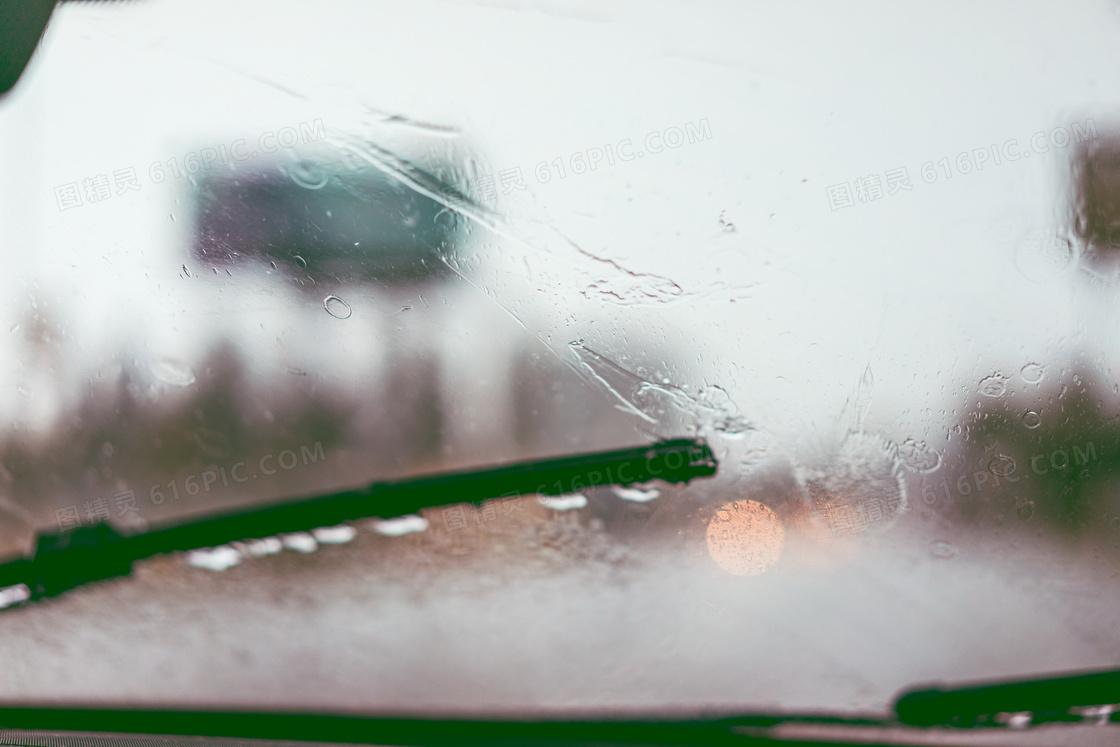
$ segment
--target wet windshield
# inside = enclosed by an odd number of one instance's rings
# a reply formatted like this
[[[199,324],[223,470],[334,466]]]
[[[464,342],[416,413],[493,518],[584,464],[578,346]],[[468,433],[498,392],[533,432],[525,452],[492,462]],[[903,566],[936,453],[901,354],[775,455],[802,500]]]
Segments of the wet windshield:
[[[1115,620],[1120,611],[1120,391],[1117,354],[1120,212],[1120,14],[1113,3],[1071,3],[1046,14],[1011,4],[890,5],[573,2],[143,2],[60,4],[22,80],[1,101],[0,554],[28,554],[37,535],[110,523],[123,532],[392,479],[690,439],[705,440],[720,465],[715,476],[502,495],[475,505],[449,487],[441,504],[409,515],[370,518],[150,558],[120,577],[26,605],[27,587],[0,590],[0,698],[423,710],[673,706],[881,709],[908,683],[1120,665]]]

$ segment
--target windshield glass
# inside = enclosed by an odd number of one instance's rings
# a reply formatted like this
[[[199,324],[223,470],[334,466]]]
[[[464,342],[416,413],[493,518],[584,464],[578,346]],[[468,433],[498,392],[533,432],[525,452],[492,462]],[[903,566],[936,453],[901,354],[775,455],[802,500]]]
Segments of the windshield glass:
[[[0,698],[403,710],[696,706],[883,711],[900,688],[917,681],[999,677],[1120,664],[1115,621],[1120,611],[1120,346],[1120,65],[1120,15],[1114,2],[1072,2],[1044,13],[1010,3],[844,3],[410,2],[145,0],[59,4],[23,78],[0,102],[0,247],[0,555],[26,555],[39,535],[109,522],[123,532],[392,479],[697,438],[711,446],[719,472],[681,485],[654,480],[463,504],[455,490],[419,514],[367,519],[141,560],[130,574],[27,605],[22,586],[0,592]]]

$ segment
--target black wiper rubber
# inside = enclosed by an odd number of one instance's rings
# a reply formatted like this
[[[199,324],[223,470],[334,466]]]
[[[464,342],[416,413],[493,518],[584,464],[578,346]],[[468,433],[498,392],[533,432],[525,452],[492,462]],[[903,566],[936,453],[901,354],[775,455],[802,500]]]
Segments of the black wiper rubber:
[[[901,723],[917,726],[949,725],[958,726],[997,725],[995,714],[1032,712],[1032,722],[1080,720],[1080,716],[1069,713],[1073,709],[1107,705],[1120,703],[1120,669],[1073,674],[1054,678],[993,682],[959,688],[937,687],[914,688],[903,692],[896,702],[895,711]]]
[[[93,733],[113,734],[116,744],[129,744],[126,734],[161,735],[168,745],[181,740],[166,740],[168,736],[210,737],[224,740],[265,739],[293,742],[428,746],[483,745],[557,747],[563,745],[782,745],[870,744],[865,740],[850,742],[842,736],[808,741],[769,736],[768,729],[784,724],[814,724],[871,729],[889,727],[894,724],[872,717],[852,717],[789,713],[683,717],[640,712],[607,717],[538,715],[524,718],[501,717],[423,716],[262,711],[248,712],[200,710],[196,711],[19,705],[0,706],[0,736],[5,743],[72,745],[63,732],[74,732],[83,745],[98,745]],[[27,730],[49,730],[49,742],[42,734],[26,735]],[[875,741],[883,747],[901,744],[895,741]]]
[[[656,479],[676,484],[716,474],[718,464],[708,445],[702,440],[675,439],[640,447],[511,464],[492,468],[440,474],[372,484],[364,487],[162,526],[137,534],[124,534],[106,523],[63,532],[39,534],[33,554],[0,565],[0,588],[26,583],[33,598],[52,596],[87,583],[130,573],[133,562],[159,554],[219,546],[230,542],[304,531],[374,516],[388,518],[414,513],[425,508],[461,503],[479,504],[490,499],[530,494],[561,495],[597,486],[643,483]]]

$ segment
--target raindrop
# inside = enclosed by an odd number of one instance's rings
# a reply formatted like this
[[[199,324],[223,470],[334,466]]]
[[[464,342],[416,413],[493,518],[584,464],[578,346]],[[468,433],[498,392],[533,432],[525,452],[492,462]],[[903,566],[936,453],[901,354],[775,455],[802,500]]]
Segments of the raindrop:
[[[375,520],[371,522],[371,527],[375,532],[384,536],[400,536],[410,533],[427,531],[429,524],[428,520],[415,514],[412,514],[385,520]]]
[[[298,163],[288,169],[288,173],[294,182],[301,187],[311,190],[318,190],[325,186],[328,180],[328,176],[322,172],[317,172],[315,168],[306,163]]]
[[[661,496],[659,488],[642,488],[633,486],[629,487],[616,487],[612,487],[612,492],[618,497],[624,500],[641,503],[649,502]]]
[[[1015,249],[1014,261],[1020,272],[1029,280],[1037,282],[1046,282],[1064,273],[1073,264],[1074,252],[1072,243],[1066,236],[1041,233],[1035,233]]]
[[[929,552],[932,557],[938,559],[951,559],[959,554],[958,548],[953,544],[947,541],[934,541],[930,543]]]
[[[835,535],[862,532],[874,526],[887,523],[908,510],[908,500],[903,466],[896,453],[896,447],[877,435],[870,433],[850,433],[827,466],[810,470],[804,475],[814,511],[824,518]],[[843,517],[860,517],[853,522]]]
[[[348,525],[337,525],[339,526],[317,528],[311,532],[315,540],[322,544],[344,544],[348,543],[354,539],[356,535],[356,530],[352,527]]]
[[[171,358],[165,358],[151,364],[150,368],[154,376],[160,381],[171,386],[184,387],[189,386],[195,382],[195,374],[191,367],[185,363]]]
[[[565,511],[583,508],[587,506],[587,500],[585,496],[579,493],[574,493],[556,496],[538,496],[537,501],[542,505],[554,511]]]
[[[741,440],[751,429],[749,422],[745,417],[732,415],[719,419],[713,426],[714,430],[728,439],[735,440]]]
[[[1020,519],[1026,521],[1033,517],[1035,504],[1032,500],[1016,501],[1016,512]]]
[[[194,430],[194,439],[201,450],[207,455],[214,458],[221,459],[229,457],[232,452],[232,443],[230,438],[225,434],[219,431],[199,427]]]
[[[941,456],[938,450],[928,445],[925,441],[917,442],[911,437],[898,446],[898,456],[905,468],[912,472],[920,474],[928,474],[937,470],[941,464]]]
[[[112,456],[114,452],[114,449],[111,443],[106,442],[102,446],[102,455],[107,458]]]
[[[295,264],[301,269],[307,269],[307,262],[301,255],[295,255],[294,260]]]
[[[182,265],[182,270],[185,276],[189,278],[189,277],[193,277],[190,271],[186,265],[184,265],[186,264]]]
[[[1006,392],[1008,380],[999,373],[995,373],[980,381],[979,386],[979,393],[988,397],[997,398],[1003,396]]]
[[[325,298],[323,304],[325,310],[332,316],[339,319],[346,319],[350,317],[352,313],[351,307],[344,301],[340,298],[334,295],[330,295]]]
[[[1016,468],[1016,461],[1011,457],[1003,454],[997,456],[989,463],[989,470],[994,474],[998,476],[1006,476],[1011,474]]]
[[[1028,411],[1023,414],[1022,419],[1023,424],[1026,428],[1031,429],[1037,428],[1041,425],[1042,421],[1040,414],[1034,411]]]
[[[227,544],[219,547],[190,551],[187,555],[187,562],[193,566],[215,571],[221,571],[237,565],[241,562],[242,556],[237,550]]]
[[[1044,376],[1044,370],[1042,365],[1033,362],[1025,365],[1020,372],[1023,379],[1028,383],[1036,384],[1041,382]]]

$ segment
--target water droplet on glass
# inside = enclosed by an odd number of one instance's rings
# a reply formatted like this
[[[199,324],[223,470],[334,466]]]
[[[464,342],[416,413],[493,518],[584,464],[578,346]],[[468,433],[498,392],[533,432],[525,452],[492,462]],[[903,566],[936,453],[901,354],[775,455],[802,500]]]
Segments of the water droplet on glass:
[[[979,393],[985,396],[994,398],[1001,397],[1006,392],[1008,380],[999,373],[996,373],[983,379],[979,384]]]
[[[352,527],[348,525],[340,525],[331,527],[323,527],[313,530],[312,534],[315,540],[322,544],[344,544],[353,540],[356,535],[356,530]]]
[[[371,522],[371,527],[375,532],[384,536],[400,536],[410,533],[427,531],[429,524],[428,520],[420,516],[412,514],[385,520],[375,520]]]
[[[182,270],[184,274],[188,278],[192,276],[190,271],[186,265],[182,265]]]
[[[287,169],[290,178],[299,186],[310,190],[315,190],[320,189],[325,186],[328,180],[328,176],[319,169],[312,165],[303,163],[299,163],[292,166]]]
[[[827,466],[812,469],[806,473],[806,483],[813,509],[826,523],[831,531],[836,535],[857,533],[888,523],[908,509],[908,500],[903,466],[897,454],[897,447],[874,433],[850,433]]]
[[[1034,384],[1041,382],[1044,376],[1044,371],[1043,366],[1037,363],[1028,363],[1022,368],[1020,373],[1025,382]]]
[[[1029,429],[1033,429],[1037,428],[1041,425],[1042,421],[1040,414],[1034,411],[1026,411],[1022,417],[1022,421],[1025,427]]]
[[[107,458],[112,457],[114,451],[113,447],[111,443],[106,442],[102,446],[102,455]]]
[[[612,488],[612,492],[618,497],[624,500],[641,503],[649,502],[661,496],[661,491],[657,488],[643,488],[634,486],[626,487],[621,487],[617,486]]]
[[[1025,278],[1037,282],[1046,282],[1064,273],[1073,264],[1074,250],[1072,242],[1065,235],[1035,233],[1017,247],[1014,254],[1014,263]]]
[[[1017,501],[1016,502],[1016,512],[1020,519],[1025,521],[1030,519],[1033,515],[1035,505],[1033,501],[1027,500]]]
[[[30,388],[25,385],[21,383],[16,386],[16,389],[19,394],[24,397],[29,398],[31,397],[31,392]]]
[[[997,456],[989,463],[989,470],[994,474],[998,476],[1006,476],[1011,474],[1016,468],[1016,461],[1011,457],[1003,454]]]
[[[194,430],[194,439],[201,450],[210,457],[221,459],[229,457],[232,452],[232,442],[227,435],[219,431],[199,427]]]
[[[585,508],[587,505],[587,500],[584,495],[577,493],[554,496],[548,496],[542,495],[537,498],[538,503],[554,511],[564,511]]]
[[[727,416],[716,421],[713,426],[713,429],[724,437],[733,440],[741,440],[751,429],[749,422],[745,417],[739,416]]]
[[[301,255],[295,255],[294,260],[295,264],[301,269],[307,269],[307,262]]]
[[[334,317],[340,319],[346,319],[350,317],[352,313],[351,307],[344,301],[340,298],[334,295],[330,295],[324,299],[323,305],[325,310]]]
[[[167,358],[151,363],[150,368],[154,376],[160,381],[171,386],[184,387],[189,386],[195,382],[195,374],[189,365],[178,360]]]
[[[935,541],[930,543],[929,552],[932,557],[938,559],[950,559],[956,556],[959,552],[956,546],[947,541]]]
[[[941,456],[939,452],[924,441],[918,442],[911,438],[898,445],[898,456],[905,468],[912,472],[920,474],[928,474],[937,470],[941,463]]]
[[[187,555],[187,562],[193,566],[215,571],[221,571],[237,565],[241,562],[242,556],[237,550],[227,544],[219,547],[189,551]]]

